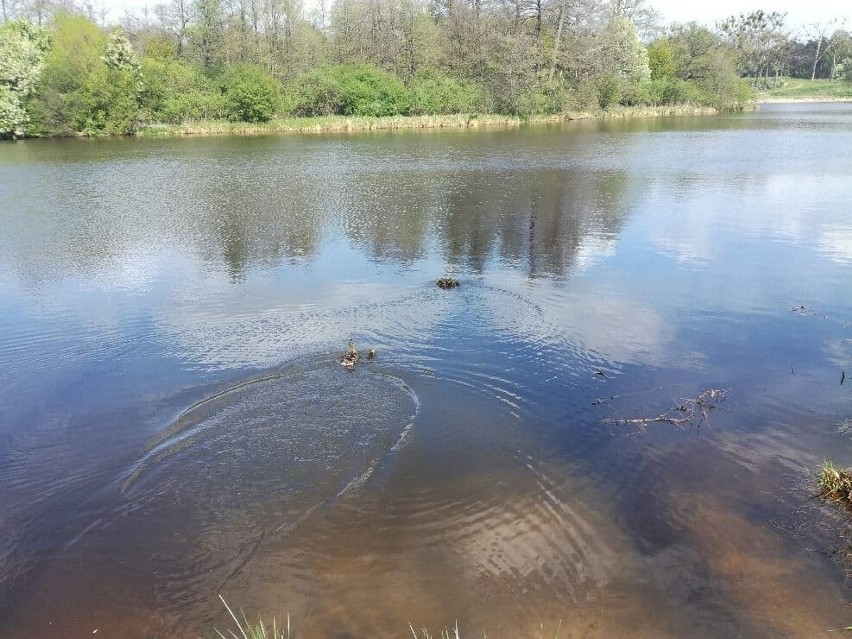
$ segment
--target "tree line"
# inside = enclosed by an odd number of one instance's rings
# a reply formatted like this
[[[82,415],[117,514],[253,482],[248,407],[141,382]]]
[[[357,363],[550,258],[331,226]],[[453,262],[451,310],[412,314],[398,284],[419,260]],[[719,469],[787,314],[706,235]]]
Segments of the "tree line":
[[[849,33],[839,28],[800,43],[785,30],[783,15],[761,12],[733,17],[710,29],[693,23],[661,29],[657,14],[642,0],[337,0],[306,11],[300,0],[169,0],[109,26],[91,5],[74,0],[1,0],[3,23],[0,27],[0,136],[95,134],[130,134],[147,124],[213,120],[260,122],[276,117],[337,115],[370,116],[494,113],[523,116],[626,105],[699,104],[724,109],[739,109],[751,99],[751,88],[786,74],[813,77],[840,76],[852,69]]]

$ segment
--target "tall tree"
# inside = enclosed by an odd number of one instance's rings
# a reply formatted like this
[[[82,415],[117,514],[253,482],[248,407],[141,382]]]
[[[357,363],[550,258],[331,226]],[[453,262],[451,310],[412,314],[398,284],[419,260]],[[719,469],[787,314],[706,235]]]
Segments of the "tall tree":
[[[204,67],[210,67],[215,63],[220,62],[220,56],[222,52],[223,32],[223,23],[222,0],[196,0],[194,7],[195,20],[190,33],[190,39]]]
[[[86,113],[82,98],[84,88],[90,77],[105,66],[102,57],[108,38],[95,23],[84,16],[60,11],[53,15],[50,26],[51,45],[33,97],[28,104],[34,127],[42,133],[65,134],[80,131],[85,127]]]
[[[806,28],[806,32],[810,40],[815,43],[811,69],[811,80],[813,81],[817,75],[817,69],[819,65],[828,55],[843,44],[843,30],[844,22],[834,19],[824,22],[818,22],[812,23]],[[834,34],[829,36],[831,29],[836,29]]]
[[[758,11],[730,17],[719,23],[718,28],[721,35],[737,54],[737,65],[739,74],[753,78],[755,86],[767,83],[771,71],[777,76],[780,72],[785,55],[790,43],[790,38],[784,26],[785,13]]]
[[[0,137],[18,137],[25,134],[29,118],[24,106],[25,100],[33,93],[38,78],[42,70],[44,58],[48,47],[48,39],[44,30],[24,21],[16,21],[0,25]]]

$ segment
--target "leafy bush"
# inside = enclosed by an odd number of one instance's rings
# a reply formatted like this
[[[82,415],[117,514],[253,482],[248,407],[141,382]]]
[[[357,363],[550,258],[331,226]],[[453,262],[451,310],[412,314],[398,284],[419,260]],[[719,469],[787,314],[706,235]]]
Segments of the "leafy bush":
[[[133,132],[138,122],[139,112],[138,89],[138,77],[131,72],[103,67],[98,68],[90,74],[80,92],[76,118],[71,123],[75,130],[87,134],[105,133],[111,135],[125,135]]]
[[[177,123],[196,121],[226,119],[230,113],[224,96],[217,92],[210,92],[194,91],[167,97],[160,112],[160,116],[164,122]]]
[[[142,60],[143,75],[145,80],[142,96],[143,104],[148,113],[149,119],[171,123],[226,118],[228,114],[227,104],[221,89],[196,66],[171,59],[163,59],[156,57],[147,57]]]
[[[321,68],[303,75],[297,80],[292,88],[291,109],[294,114],[305,116],[338,114],[377,117],[409,114],[411,106],[411,95],[399,79],[391,74],[368,65],[341,65]]]
[[[623,85],[622,93],[620,103],[629,106],[645,106],[655,104],[651,91],[652,83],[650,82],[631,83]]]
[[[229,68],[222,78],[222,91],[224,95],[228,118],[235,121],[256,122],[266,122],[273,117],[278,101],[279,86],[275,80],[264,71],[258,68],[244,65],[236,65]]]
[[[556,83],[541,86],[533,93],[532,100],[532,109],[535,114],[557,114],[563,111],[565,100],[565,92],[562,86]]]
[[[340,87],[336,79],[328,68],[321,68],[304,74],[300,76],[285,98],[287,111],[298,116],[321,116],[342,113],[342,107]]]
[[[542,81],[533,84],[518,92],[511,107],[511,113],[524,117],[528,117],[536,114],[541,115],[561,113],[566,105],[566,93],[564,88],[560,83]]]
[[[409,114],[410,108],[410,94],[400,80],[391,74],[367,65],[343,66],[334,69],[340,89],[342,114],[377,117]]]
[[[481,91],[474,83],[456,79],[442,72],[435,70],[421,71],[413,78],[409,86],[411,94],[411,101],[410,114],[415,115],[433,115],[444,114],[473,113],[479,111],[482,101]]]
[[[706,104],[707,98],[700,89],[694,83],[673,77],[664,77],[652,81],[649,86],[650,101],[654,104],[666,105],[677,104]]]
[[[601,108],[607,108],[620,102],[622,95],[621,83],[618,78],[611,76],[604,76],[597,81],[597,91],[598,103]]]
[[[5,86],[0,83],[0,138],[24,136],[25,128],[29,121],[29,116],[22,106],[20,97]]]
[[[599,106],[598,97],[598,89],[594,82],[590,80],[583,80],[569,88],[566,94],[565,108],[569,110],[585,110],[595,108]]]

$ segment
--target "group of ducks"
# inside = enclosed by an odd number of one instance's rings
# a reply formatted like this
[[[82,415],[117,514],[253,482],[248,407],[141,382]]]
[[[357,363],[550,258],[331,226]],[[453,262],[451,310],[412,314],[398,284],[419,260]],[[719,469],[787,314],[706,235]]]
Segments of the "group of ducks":
[[[360,354],[354,342],[351,338],[348,343],[348,350],[340,357],[340,364],[347,368],[353,369],[360,358]],[[455,288],[459,286],[459,280],[449,277],[441,277],[436,281],[436,285],[440,288],[444,289]],[[371,348],[366,353],[366,360],[373,360],[376,355],[375,349]]]
[[[340,362],[342,366],[349,368],[353,368],[360,358],[360,354],[356,347],[355,343],[351,338],[348,343],[348,349],[341,357]],[[375,349],[371,348],[367,351],[366,358],[368,360],[375,359],[376,353]]]

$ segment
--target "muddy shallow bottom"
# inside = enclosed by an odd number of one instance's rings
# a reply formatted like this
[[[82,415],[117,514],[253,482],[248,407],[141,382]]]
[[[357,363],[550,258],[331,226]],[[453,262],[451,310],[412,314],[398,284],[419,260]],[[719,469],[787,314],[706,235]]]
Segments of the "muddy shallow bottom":
[[[816,636],[845,606],[845,590],[839,580],[824,580],[838,565],[813,549],[832,551],[830,530],[810,530],[809,487],[805,473],[751,469],[722,451],[736,438],[729,435],[730,411],[714,416],[714,427],[723,433],[683,432],[666,426],[641,433],[591,427],[580,447],[548,429],[546,419],[493,400],[491,393],[375,362],[346,372],[332,359],[319,358],[232,382],[194,402],[144,447],[141,456],[116,478],[111,512],[72,542],[35,583],[36,597],[14,613],[11,636],[40,635],[46,627],[81,635],[97,630],[105,636],[198,637],[231,624],[218,596],[268,620],[289,618],[297,636],[336,637],[405,636],[409,624],[435,632],[458,621],[465,635],[582,637],[641,636]],[[39,618],[42,606],[62,621]],[[768,503],[764,495],[785,488]]]

